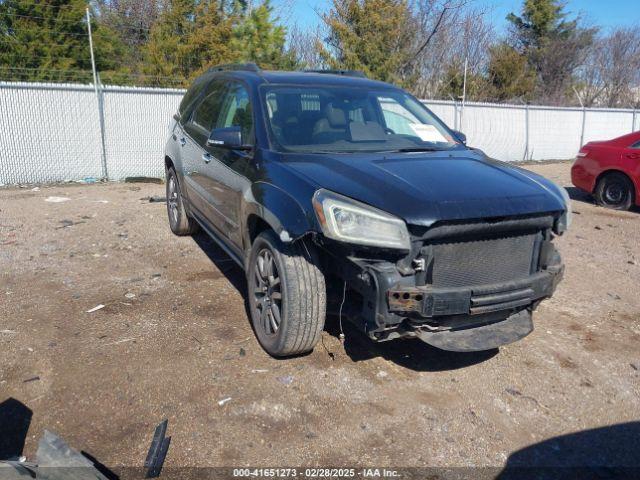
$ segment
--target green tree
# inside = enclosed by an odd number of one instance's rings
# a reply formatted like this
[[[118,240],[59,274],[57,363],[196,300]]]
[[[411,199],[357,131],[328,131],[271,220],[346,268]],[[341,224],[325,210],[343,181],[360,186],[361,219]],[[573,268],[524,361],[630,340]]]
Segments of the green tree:
[[[273,9],[269,0],[265,0],[261,5],[248,11],[246,9],[241,13],[240,18],[233,30],[232,47],[242,61],[251,61],[257,63],[261,68],[290,70],[298,67],[294,52],[285,50],[286,36],[286,29],[277,23],[278,19],[273,17]]]
[[[490,49],[490,56],[488,68],[487,90],[487,94],[490,98],[500,101],[512,100],[517,98],[530,100],[534,94],[536,77],[534,71],[530,68],[526,57],[510,46],[504,43],[500,43]]]
[[[537,94],[543,101],[560,102],[566,95],[570,88],[575,70],[581,65],[588,49],[593,42],[597,29],[582,26],[579,18],[568,19],[568,15],[564,10],[564,4],[559,0],[524,0],[521,16],[511,13],[507,17],[513,28],[514,46],[527,57],[529,64],[538,75]]]
[[[406,66],[411,56],[411,49],[414,40],[413,29],[407,27],[413,23],[411,10],[406,0],[333,0],[332,9],[322,17],[329,30],[327,41],[328,48],[318,41],[317,47],[320,55],[330,68],[361,70],[369,77],[385,81],[402,84],[406,82],[404,75]]]
[[[45,81],[91,81],[91,64],[85,12],[87,6],[84,0],[64,0],[36,3],[31,0],[5,0],[0,3],[0,71],[3,79],[14,80]],[[98,67],[107,70],[115,67],[111,55],[97,55]],[[97,37],[106,39],[110,33],[92,22]],[[103,49],[113,52],[114,44],[112,38],[108,49],[104,43],[97,42],[96,50]]]

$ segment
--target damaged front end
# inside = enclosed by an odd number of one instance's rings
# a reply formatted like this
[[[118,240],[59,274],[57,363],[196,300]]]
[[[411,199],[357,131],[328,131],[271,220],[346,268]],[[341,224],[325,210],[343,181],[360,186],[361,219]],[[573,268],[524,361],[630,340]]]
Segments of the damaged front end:
[[[490,349],[516,341],[529,334],[533,328],[531,313],[542,300],[551,296],[562,276],[564,267],[552,242],[559,220],[551,214],[525,217],[497,218],[468,222],[439,222],[429,227],[408,225],[411,251],[402,253],[369,248],[352,247],[321,237],[316,238],[325,252],[325,270],[339,280],[328,284],[345,288],[348,292],[343,300],[342,313],[376,342],[403,337],[416,337],[441,349],[455,351],[474,351]],[[339,298],[343,296],[330,294],[328,298]]]

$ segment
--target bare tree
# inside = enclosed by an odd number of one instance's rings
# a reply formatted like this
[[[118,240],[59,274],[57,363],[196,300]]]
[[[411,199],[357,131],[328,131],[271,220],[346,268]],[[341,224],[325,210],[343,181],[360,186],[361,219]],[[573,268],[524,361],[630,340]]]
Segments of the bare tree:
[[[438,96],[445,79],[453,71],[463,76],[465,60],[468,60],[468,74],[473,75],[480,75],[486,70],[489,49],[495,38],[495,33],[491,24],[485,20],[486,10],[472,7],[466,2],[460,2],[432,0],[422,0],[416,7],[417,28],[416,41],[418,54],[415,58],[413,66],[417,79],[414,93],[425,98]]]
[[[580,89],[584,103],[589,106],[600,105],[610,107],[623,107],[638,106],[638,90],[640,86],[640,32],[633,28],[617,28],[608,35],[597,39],[590,51],[586,61],[580,72]]]

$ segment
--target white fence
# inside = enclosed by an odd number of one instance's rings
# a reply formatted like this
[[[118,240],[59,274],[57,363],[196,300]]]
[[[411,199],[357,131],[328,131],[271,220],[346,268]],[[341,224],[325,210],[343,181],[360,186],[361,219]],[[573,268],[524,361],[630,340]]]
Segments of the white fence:
[[[163,152],[168,126],[184,92],[180,90],[102,86],[97,92],[92,85],[73,85],[18,83],[0,83],[0,184],[33,183],[105,178],[119,180],[129,176],[163,177],[164,173]],[[507,161],[562,159],[573,158],[581,145],[587,141],[613,138],[640,128],[640,119],[634,110],[562,108],[536,106],[468,103],[463,107],[459,103],[430,100],[423,102],[449,126],[466,134],[469,145],[483,150],[492,157]]]

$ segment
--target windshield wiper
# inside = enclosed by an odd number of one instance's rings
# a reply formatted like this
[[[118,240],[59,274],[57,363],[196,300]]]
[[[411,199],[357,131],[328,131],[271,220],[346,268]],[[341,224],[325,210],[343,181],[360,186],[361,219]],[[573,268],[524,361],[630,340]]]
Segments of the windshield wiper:
[[[416,152],[425,152],[440,151],[443,149],[432,147],[409,147],[405,148],[402,148],[392,151],[397,152],[407,153]]]

